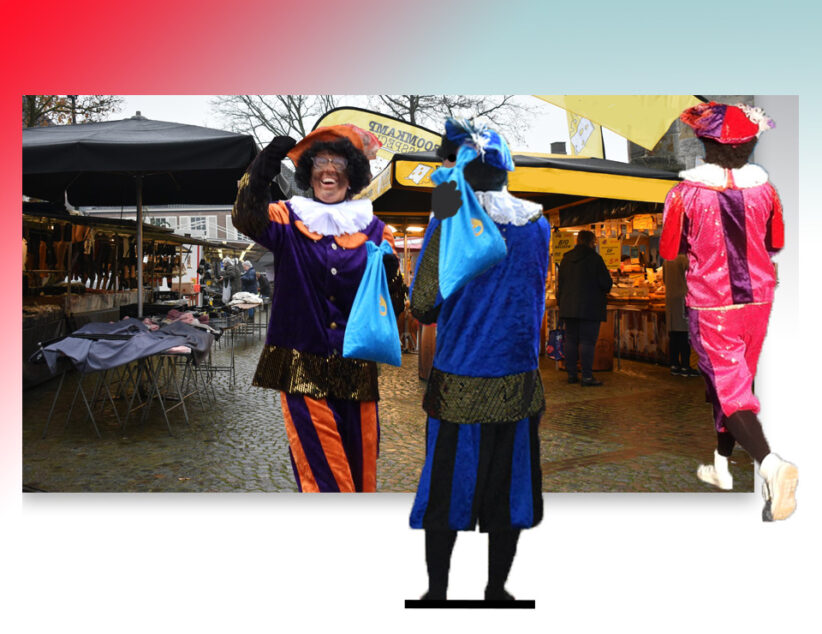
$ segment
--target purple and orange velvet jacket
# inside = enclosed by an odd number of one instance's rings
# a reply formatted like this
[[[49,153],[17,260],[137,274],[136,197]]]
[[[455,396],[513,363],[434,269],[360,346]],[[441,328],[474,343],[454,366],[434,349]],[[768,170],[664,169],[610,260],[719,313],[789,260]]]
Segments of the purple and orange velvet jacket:
[[[759,166],[748,164],[739,169],[727,170],[717,165],[705,164],[679,174],[686,179],[670,190],[665,201],[663,227],[660,243],[660,256],[671,261],[681,252],[689,256],[689,266],[686,276],[688,291],[685,303],[691,308],[715,308],[754,303],[772,303],[777,278],[771,256],[784,246],[784,229],[781,204],[775,189],[768,181],[767,173]]]
[[[360,401],[379,400],[376,363],[342,357],[343,338],[349,315],[366,263],[366,240],[379,244],[385,238],[393,245],[393,235],[375,215],[361,231],[336,236],[311,233],[288,202],[271,202],[270,183],[281,168],[276,146],[269,146],[257,156],[239,182],[237,199],[232,212],[233,225],[273,253],[275,275],[272,294],[272,308],[266,340],[253,380],[253,385],[277,389],[288,394],[302,394],[316,399],[333,398]],[[389,287],[395,312],[403,308],[405,289],[395,257],[393,270],[389,277]]]
[[[366,241],[371,240],[378,244],[387,239],[393,246],[393,235],[376,215],[362,232],[337,236],[325,236],[309,231],[287,201],[269,204],[267,228],[250,237],[273,253],[275,274],[272,295],[272,308],[265,344],[253,381],[253,385],[320,398],[332,397],[363,401],[379,400],[376,363],[342,357],[343,338],[351,308],[366,265]]]
[[[366,264],[365,241],[370,240],[379,245],[386,238],[393,246],[393,235],[376,216],[364,230],[351,235],[325,236],[310,232],[296,215],[288,202],[271,203],[269,208],[270,224],[264,234],[255,236],[255,241],[272,251],[274,256],[275,280],[271,303],[276,309],[272,311],[266,342],[270,346],[280,346],[316,355],[329,356],[341,354],[346,323]]]

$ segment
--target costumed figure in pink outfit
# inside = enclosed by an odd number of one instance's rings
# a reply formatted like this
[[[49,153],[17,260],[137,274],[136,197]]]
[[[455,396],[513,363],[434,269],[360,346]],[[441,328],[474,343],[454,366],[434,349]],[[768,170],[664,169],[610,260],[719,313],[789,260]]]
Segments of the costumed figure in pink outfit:
[[[771,451],[757,416],[761,407],[753,391],[753,382],[768,323],[776,282],[775,267],[770,258],[785,245],[781,202],[763,167],[747,162],[760,133],[774,125],[761,110],[743,105],[732,106],[710,102],[689,108],[679,118],[693,129],[705,147],[705,163],[680,174],[684,180],[669,192],[665,204],[660,256],[671,261],[680,253],[688,254],[687,303],[691,343],[699,357],[699,368],[705,378],[707,400],[713,404],[717,442],[713,464],[701,465],[696,473],[701,480],[725,490],[732,489],[733,481],[727,462],[737,442],[759,463],[765,501],[763,521],[785,519],[794,511],[798,468]]]

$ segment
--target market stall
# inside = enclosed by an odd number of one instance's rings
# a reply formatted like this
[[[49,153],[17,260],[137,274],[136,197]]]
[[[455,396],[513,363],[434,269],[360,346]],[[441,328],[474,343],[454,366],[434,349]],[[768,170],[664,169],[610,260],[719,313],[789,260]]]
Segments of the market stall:
[[[136,288],[142,288],[144,250],[142,213],[144,204],[207,203],[231,203],[236,195],[238,181],[257,152],[253,137],[204,127],[149,120],[138,113],[131,118],[117,121],[23,129],[23,195],[62,205],[67,201],[73,205],[127,205],[136,207],[137,217],[135,248],[136,260]],[[138,314],[142,316],[143,295],[137,294]]]
[[[27,362],[39,343],[68,334],[90,322],[116,321],[125,316],[136,316],[141,295],[146,308],[157,306],[146,314],[192,306],[197,303],[197,292],[189,285],[183,286],[184,260],[191,259],[192,251],[214,247],[209,242],[176,234],[166,229],[147,224],[143,226],[145,245],[143,260],[145,274],[142,294],[138,291],[136,275],[136,242],[137,226],[134,221],[67,213],[49,205],[24,203],[23,224],[23,332],[24,386],[34,385],[50,377],[43,367]]]
[[[600,330],[595,369],[610,369],[612,357],[616,357],[618,365],[622,358],[662,363],[667,363],[668,339],[665,317],[665,290],[658,247],[662,223],[661,209],[658,213],[642,213],[623,218],[563,227],[556,231],[553,240],[553,256],[557,265],[569,245],[573,245],[576,233],[584,229],[592,231],[597,235],[599,252],[611,273],[614,284],[608,296],[608,321]],[[549,286],[547,295],[549,308],[555,306],[554,288]],[[605,339],[611,342],[611,353],[608,359]]]
[[[546,285],[548,310],[545,322],[543,345],[549,329],[556,327],[555,277],[563,246],[557,243],[564,237],[566,251],[573,247],[574,230],[589,228],[599,236],[625,240],[624,246],[639,260],[640,245],[628,243],[646,229],[640,229],[639,219],[651,218],[658,225],[666,193],[679,181],[675,174],[620,162],[588,158],[528,153],[514,153],[516,169],[509,176],[508,190],[513,194],[541,204],[552,225],[557,242],[552,242],[552,263]],[[395,155],[362,194],[373,201],[375,213],[385,221],[396,226],[427,225],[433,184],[429,176],[441,165],[433,151]],[[597,347],[597,369],[610,369],[622,346],[616,346],[616,334],[619,322],[626,319],[626,325],[620,332],[635,332],[638,328],[629,319],[627,302],[624,311],[610,313]],[[435,338],[423,328],[420,347],[420,377],[427,376]],[[627,299],[644,296],[645,301],[651,297],[651,290],[631,279]],[[624,298],[617,289],[613,302],[620,304]],[[620,339],[637,340],[633,335],[620,335]],[[650,254],[650,249],[642,247],[642,254]]]

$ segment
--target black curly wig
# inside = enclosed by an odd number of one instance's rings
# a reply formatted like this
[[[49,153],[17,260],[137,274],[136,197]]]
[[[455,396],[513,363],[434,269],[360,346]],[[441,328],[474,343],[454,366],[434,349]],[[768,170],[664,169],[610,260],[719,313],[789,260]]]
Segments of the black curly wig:
[[[348,198],[360,192],[371,180],[370,163],[364,154],[360,151],[347,139],[341,139],[336,141],[315,143],[302,153],[297,163],[294,176],[297,185],[302,189],[306,190],[311,187],[311,178],[313,166],[312,160],[319,152],[326,151],[344,157],[347,161],[346,172],[349,184]]]
[[[508,174],[506,170],[494,167],[483,162],[480,156],[465,166],[464,173],[467,182],[476,191],[499,191],[508,184]],[[450,140],[443,134],[441,138],[441,143],[436,152],[437,156],[443,160],[456,161],[456,157],[460,144]]]
[[[756,144],[757,139],[736,145],[720,143],[712,139],[704,138],[700,138],[705,148],[705,155],[704,159],[706,163],[716,164],[728,169],[737,169],[743,167],[746,163]]]

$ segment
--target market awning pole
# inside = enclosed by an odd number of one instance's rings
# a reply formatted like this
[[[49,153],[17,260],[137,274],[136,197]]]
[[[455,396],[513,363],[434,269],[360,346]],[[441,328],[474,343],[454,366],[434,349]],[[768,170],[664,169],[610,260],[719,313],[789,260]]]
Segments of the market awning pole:
[[[72,244],[73,240],[69,240],[67,258],[67,275],[66,314],[71,315],[71,300],[72,278]]]
[[[179,262],[177,266],[178,270],[178,287],[179,299],[182,299],[183,295],[183,291],[182,287],[183,281],[183,269],[182,271],[183,263],[183,245],[181,244],[177,246],[179,246]]]
[[[136,246],[137,254],[137,274],[138,292],[137,313],[138,319],[143,319],[143,220],[142,195],[143,175],[136,176],[137,228],[137,242]]]

